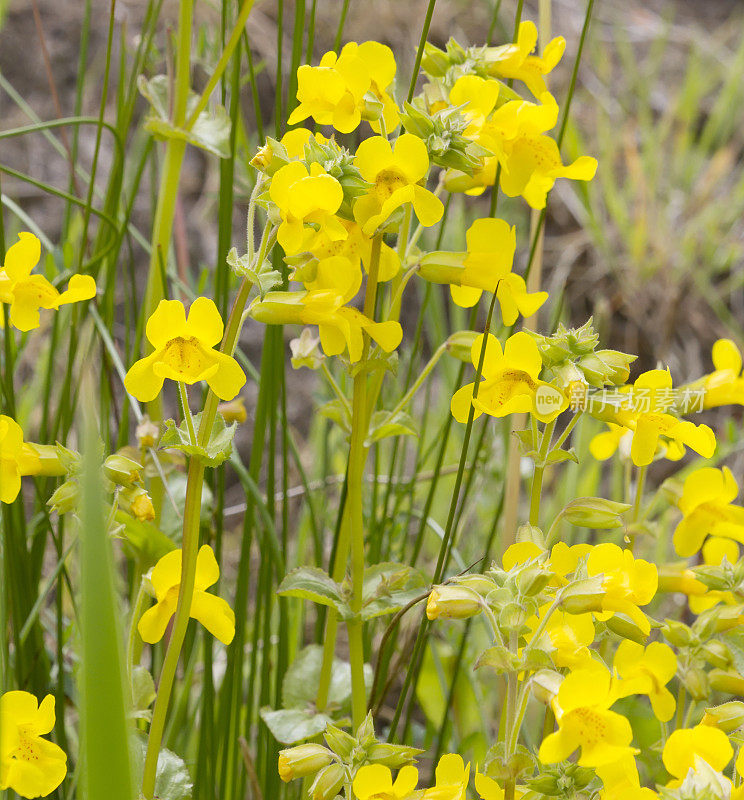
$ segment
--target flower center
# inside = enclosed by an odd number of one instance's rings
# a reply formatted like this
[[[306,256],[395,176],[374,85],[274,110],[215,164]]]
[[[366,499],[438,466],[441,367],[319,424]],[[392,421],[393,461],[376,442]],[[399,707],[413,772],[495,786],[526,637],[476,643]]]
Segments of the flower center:
[[[38,748],[35,742],[35,736],[28,731],[28,726],[18,726],[18,747],[12,752],[10,757],[19,760],[29,762],[38,761],[40,756]]]
[[[379,201],[383,203],[390,198],[395,191],[408,185],[408,182],[402,173],[395,169],[382,170],[376,177],[375,186],[375,193]]]
[[[209,367],[210,363],[201,350],[198,339],[194,337],[177,337],[168,341],[164,349],[161,360],[177,371],[185,373],[200,374]]]

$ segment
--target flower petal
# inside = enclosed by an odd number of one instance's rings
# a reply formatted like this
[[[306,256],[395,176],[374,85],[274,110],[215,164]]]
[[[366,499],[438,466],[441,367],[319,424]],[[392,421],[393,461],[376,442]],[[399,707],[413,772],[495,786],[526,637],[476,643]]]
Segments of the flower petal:
[[[40,259],[41,251],[40,241],[34,234],[27,232],[19,232],[19,241],[15,243],[7,250],[3,267],[8,277],[14,282],[28,277]]]
[[[216,305],[212,299],[205,297],[197,297],[193,302],[189,310],[185,328],[185,335],[197,338],[206,347],[214,347],[221,342],[224,328],[222,318]]]
[[[235,614],[226,601],[219,597],[202,591],[196,590],[193,597],[190,612],[190,616],[198,621],[213,635],[226,646],[231,643],[235,633]]]
[[[161,300],[153,313],[147,321],[146,334],[148,340],[157,351],[174,338],[182,336],[186,328],[186,315],[183,303],[177,300]]]

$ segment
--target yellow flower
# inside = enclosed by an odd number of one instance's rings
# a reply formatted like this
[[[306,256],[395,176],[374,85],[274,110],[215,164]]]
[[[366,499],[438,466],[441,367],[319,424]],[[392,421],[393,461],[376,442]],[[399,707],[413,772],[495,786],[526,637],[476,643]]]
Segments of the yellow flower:
[[[407,203],[411,203],[420,223],[427,227],[436,224],[442,217],[443,205],[439,198],[420,184],[429,171],[428,151],[423,141],[412,134],[404,133],[396,139],[394,151],[386,138],[379,136],[368,138],[359,145],[353,163],[359,170],[362,178],[373,185],[369,193],[358,198],[354,205],[354,216],[366,235],[371,235],[388,219],[395,209]]]
[[[353,782],[353,792],[358,800],[405,800],[410,797],[415,790],[418,782],[418,770],[412,766],[405,766],[401,768],[394,783],[390,768],[379,764],[363,765],[358,771]]]
[[[671,787],[679,786],[685,778],[690,770],[698,771],[701,760],[714,770],[721,772],[730,761],[733,755],[733,749],[725,733],[716,728],[701,724],[689,729],[679,729],[672,732],[663,749],[662,760],[668,772],[676,779],[670,782]]]
[[[372,239],[364,234],[360,226],[355,222],[342,219],[340,221],[348,236],[344,239],[333,239],[324,228],[320,229],[310,249],[311,254],[319,260],[336,256],[343,256],[357,266],[361,263],[367,271],[371,261]],[[378,281],[384,281],[391,280],[400,270],[400,260],[395,250],[382,241],[378,269]]]
[[[542,366],[542,360],[534,339],[526,332],[519,332],[508,338],[503,351],[499,342],[493,334],[488,334],[482,377],[477,397],[473,398],[474,384],[468,384],[460,388],[453,396],[451,402],[451,411],[457,422],[466,422],[471,404],[475,407],[475,419],[483,412],[495,417],[502,417],[512,413],[529,412],[542,421],[550,421],[568,406],[568,400],[558,389],[538,378]],[[474,366],[478,365],[483,345],[483,335],[476,337],[471,349],[471,359]],[[549,404],[550,410],[541,409],[538,391],[545,397],[552,398],[555,402]]]
[[[552,704],[559,730],[548,735],[541,744],[538,756],[543,763],[556,763],[569,757],[576,749],[581,748],[578,764],[584,767],[596,767],[611,763],[636,752],[631,746],[633,734],[629,721],[623,716],[609,709],[617,698],[610,673],[604,666],[598,664],[573,671],[563,681]]]
[[[440,759],[435,770],[436,783],[434,787],[427,789],[422,796],[422,800],[465,800],[470,771],[470,762],[466,766],[461,756],[457,754],[445,754]]]
[[[504,789],[494,780],[476,770],[474,782],[475,782],[475,788],[482,800],[503,800],[504,796]],[[517,785],[515,788],[515,798],[519,799],[529,792],[526,787]]]
[[[249,310],[252,317],[258,321],[273,324],[305,324],[318,326],[323,351],[328,355],[339,355],[347,349],[351,363],[359,361],[363,351],[363,332],[367,333],[386,352],[391,352],[399,345],[402,338],[402,328],[397,321],[374,322],[356,309],[344,305],[356,295],[361,284],[361,270],[344,257],[336,256],[319,261],[315,280],[307,283],[308,291],[290,292],[268,292],[263,299],[254,300]]]
[[[579,544],[570,546],[563,542],[559,542],[551,549],[549,557],[545,564],[556,577],[552,585],[564,585],[568,582],[566,576],[575,572],[581,559],[585,558],[593,547],[588,544]],[[509,546],[505,552],[502,561],[503,568],[508,571],[515,565],[524,563],[541,555],[546,552],[536,543],[529,541],[522,541]]]
[[[587,572],[590,577],[598,575],[603,576],[603,586],[602,611],[607,612],[620,612],[631,618],[647,635],[650,631],[650,623],[639,607],[648,604],[656,594],[658,583],[658,573],[655,565],[642,559],[635,559],[630,550],[624,550],[612,543],[603,543],[593,547],[587,558]]]
[[[620,679],[618,690],[621,696],[627,696],[633,694],[643,694],[649,697],[655,716],[664,723],[672,718],[676,706],[675,699],[665,685],[676,675],[677,659],[672,649],[666,644],[654,641],[645,648],[640,644],[626,639],[620,643],[615,654],[613,665],[614,670]]]
[[[603,783],[603,789],[600,796],[603,800],[654,800],[658,795],[652,790],[641,786],[635,759],[632,755],[627,755],[619,760],[596,768],[596,773]]]
[[[23,797],[32,798],[47,796],[60,785],[67,772],[66,755],[61,747],[41,737],[53,731],[55,723],[55,701],[53,696],[48,694],[39,705],[34,696],[24,691],[10,691],[0,696],[0,791],[11,790]]]
[[[342,133],[351,133],[360,123],[362,118],[372,118],[371,125],[375,131],[380,132],[378,115],[367,107],[365,95],[369,91],[380,105],[387,133],[392,132],[399,122],[398,108],[388,92],[395,78],[396,64],[392,51],[386,46],[374,41],[359,44],[352,42],[346,44],[338,56],[332,51],[325,53],[318,67],[300,66],[297,73],[298,83],[297,99],[301,102],[288,118],[288,124],[293,125],[311,116],[320,125],[331,125]]]
[[[515,229],[503,220],[494,218],[483,218],[475,221],[466,232],[467,252],[462,259],[462,266],[429,266],[425,258],[418,272],[424,279],[449,283],[453,302],[462,307],[472,307],[479,301],[483,291],[496,292],[504,324],[513,325],[519,314],[527,318],[535,313],[549,297],[547,292],[527,293],[525,279],[511,272],[516,244]]]
[[[590,442],[590,452],[597,461],[605,461],[612,457],[619,448],[621,460],[629,460],[633,437],[633,432],[630,428],[611,422],[607,422],[608,429],[595,435]],[[671,461],[677,461],[682,459],[685,453],[685,446],[674,440],[666,441],[659,439],[655,456],[659,456]]]
[[[574,670],[584,667],[593,660],[589,646],[594,642],[595,630],[592,613],[570,614],[557,609],[551,614],[539,643],[539,649],[549,653],[556,667]],[[526,623],[532,632],[525,635],[526,641],[530,642],[541,618],[548,612],[549,603],[539,610],[539,616],[532,617]]]
[[[691,556],[699,551],[708,535],[733,539],[739,542],[744,542],[744,508],[731,504],[738,494],[738,485],[728,466],[721,470],[714,468],[701,468],[690,474],[685,481],[682,495],[677,503],[684,517],[676,527],[673,540],[676,551],[680,556]]]
[[[449,98],[451,106],[462,106],[462,116],[469,122],[463,133],[466,137],[477,140],[487,120],[494,109],[500,92],[500,85],[498,81],[485,79],[472,74],[459,77],[450,91]]]
[[[3,267],[0,271],[0,303],[10,304],[10,323],[19,330],[26,331],[39,327],[40,321],[39,308],[56,310],[62,305],[90,299],[95,296],[96,286],[93,277],[77,274],[71,276],[67,290],[61,293],[42,275],[32,275],[31,272],[39,261],[41,252],[39,239],[33,233],[21,232],[17,242],[8,249]],[[2,324],[2,314],[0,314],[0,327]]]
[[[487,48],[486,57],[490,74],[501,79],[515,79],[524,82],[528,89],[537,97],[547,89],[543,76],[551,72],[561,59],[565,50],[566,42],[562,36],[556,37],[545,46],[541,56],[530,55],[537,45],[537,29],[533,21],[522,21],[519,27],[516,43],[501,47]]]
[[[305,147],[312,137],[319,144],[326,144],[329,140],[320,133],[313,133],[306,128],[301,127],[286,132],[282,137],[280,142],[284,147],[290,159],[302,159],[305,154]]]
[[[142,402],[150,402],[160,393],[165,378],[189,384],[204,380],[220,400],[233,400],[246,381],[243,371],[233,357],[214,349],[221,340],[223,333],[223,322],[214,302],[210,298],[199,297],[191,305],[187,320],[183,303],[176,300],[162,300],[146,324],[146,336],[155,351],[134,364],[125,376],[125,387],[128,392]]]
[[[31,445],[23,442],[23,433],[21,427],[10,417],[0,414],[0,502],[7,503],[13,503],[20,491],[21,485],[21,476],[38,474],[41,469],[41,461],[38,455]]]
[[[742,356],[736,344],[731,339],[722,339],[715,342],[712,351],[712,359],[716,371],[693,383],[691,388],[704,388],[703,408],[710,408],[732,404],[744,404],[744,372],[742,368]]]
[[[276,172],[272,178],[269,190],[270,199],[279,207],[282,221],[277,232],[277,239],[287,255],[292,255],[311,248],[317,234],[316,228],[322,228],[331,240],[344,240],[348,234],[335,214],[343,200],[343,190],[340,183],[317,163],[312,163],[309,172],[305,164],[299,161],[291,161]],[[310,224],[316,227],[305,227]]]
[[[546,91],[539,95],[540,104],[520,100],[509,101],[497,109],[483,126],[477,139],[480,144],[494,153],[500,164],[500,185],[505,194],[510,197],[522,195],[529,205],[536,209],[544,208],[547,194],[559,177],[588,181],[593,178],[597,168],[597,160],[587,156],[578,157],[571,165],[563,165],[556,141],[543,133],[556,125],[559,107],[551,94]],[[495,164],[482,177],[493,175],[491,182],[495,181]]]
[[[351,50],[344,49],[338,57],[332,50],[324,54],[318,67],[303,65],[298,68],[297,75],[298,84],[297,97],[299,103],[288,119],[288,124],[293,125],[311,116],[320,125],[331,125],[340,132],[349,133],[359,125],[361,120],[360,105],[363,97],[370,85],[370,76],[362,60]]]
[[[195,584],[190,609],[190,616],[200,622],[213,635],[224,644],[228,644],[232,641],[235,631],[235,618],[232,610],[225,600],[204,591],[219,580],[219,568],[212,549],[209,545],[203,545],[197,555]],[[155,592],[157,603],[145,612],[139,620],[138,629],[143,641],[152,644],[158,642],[163,636],[170,620],[175,613],[181,584],[182,550],[172,550],[161,558],[152,570],[150,579]]]
[[[399,124],[399,114],[397,105],[390,93],[395,77],[397,68],[392,50],[387,46],[375,41],[368,41],[358,45],[352,42],[348,43],[342,51],[355,51],[357,56],[363,61],[369,73],[370,79],[370,85],[369,90],[382,106],[382,116],[387,134],[392,133]],[[381,132],[379,118],[374,118],[369,121],[372,128],[377,133]],[[366,119],[371,118],[369,113],[364,107],[361,115]]]
[[[686,420],[682,420],[660,409],[667,408],[672,391],[672,379],[668,370],[651,370],[641,374],[633,385],[633,396],[642,398],[642,410],[619,409],[615,414],[616,421],[634,431],[631,449],[631,459],[636,466],[645,466],[653,462],[661,436],[680,447],[688,446],[705,458],[710,458],[715,451],[716,445],[714,432],[706,425],[697,425]]]

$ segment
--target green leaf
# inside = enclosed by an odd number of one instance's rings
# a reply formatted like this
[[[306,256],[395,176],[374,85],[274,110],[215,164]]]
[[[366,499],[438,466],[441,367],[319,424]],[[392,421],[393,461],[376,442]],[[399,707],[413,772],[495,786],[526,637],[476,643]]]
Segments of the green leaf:
[[[285,708],[301,708],[314,707],[323,663],[323,647],[313,644],[302,649],[285,674],[282,686],[282,703]],[[336,709],[344,713],[349,712],[352,692],[350,663],[335,658],[332,665],[331,678],[328,695],[328,710]],[[373,676],[370,666],[365,664],[365,683],[370,685]]]
[[[222,158],[228,158],[230,154],[230,143],[231,121],[224,107],[216,104],[211,111],[206,109],[199,114],[189,131],[172,124],[169,113],[170,103],[168,99],[168,80],[166,75],[156,75],[148,81],[144,76],[139,76],[138,87],[140,92],[150,104],[151,109],[145,120],[145,129],[151,132],[156,137],[162,139],[179,139]],[[199,100],[199,96],[190,91],[187,103],[186,117],[189,118]]]
[[[385,438],[402,435],[410,435],[416,437],[418,434],[414,421],[410,415],[402,411],[397,413],[391,417],[387,411],[379,411],[374,413],[371,419],[369,432],[364,444],[366,448],[372,444]]]
[[[523,668],[521,659],[507,648],[503,646],[493,646],[484,651],[475,663],[475,669],[479,669],[483,667],[488,667],[498,675],[518,672]]]
[[[278,742],[287,746],[315,736],[323,732],[333,720],[325,714],[315,712],[311,709],[285,709],[273,710],[267,706],[260,710],[260,716]]]
[[[176,426],[174,420],[167,420],[165,424],[166,428],[159,443],[159,449],[177,449],[191,457],[200,459],[206,466],[217,467],[230,457],[232,450],[232,443],[238,423],[226,425],[222,416],[217,414],[213,423],[209,441],[205,446],[197,445],[192,443],[186,421],[182,422],[180,426]],[[193,417],[194,429],[199,430],[202,415],[199,413]]]
[[[396,612],[420,595],[427,582],[421,573],[407,565],[395,563],[381,563],[365,568],[364,579],[362,616],[364,620]]]
[[[344,599],[342,588],[322,569],[314,567],[299,567],[288,574],[277,589],[277,593],[281,596],[302,598],[323,605],[334,607],[345,617],[350,616],[350,610]]]
[[[150,720],[151,716],[149,708],[156,698],[156,692],[153,678],[149,671],[140,665],[134,667],[132,674],[132,709],[134,718]]]
[[[158,757],[154,795],[157,800],[191,800],[193,785],[186,763],[180,757],[166,748],[161,748]],[[142,733],[136,732],[132,735],[132,753],[135,773],[138,777],[137,785],[141,784],[145,756],[147,748],[147,739]]]
[[[547,455],[546,460],[547,464],[556,464],[565,462],[570,460],[578,464],[579,460],[574,448],[573,447],[568,450],[564,450],[559,448],[552,449]]]
[[[336,423],[346,434],[350,434],[351,430],[351,421],[350,416],[346,407],[339,399],[334,399],[320,406],[318,410],[320,414]]]

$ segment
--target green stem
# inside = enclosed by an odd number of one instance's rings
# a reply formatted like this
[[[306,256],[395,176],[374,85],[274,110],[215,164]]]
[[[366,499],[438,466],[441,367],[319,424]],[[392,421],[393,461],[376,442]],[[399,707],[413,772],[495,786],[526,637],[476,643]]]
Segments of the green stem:
[[[354,730],[362,724],[367,710],[366,692],[364,677],[363,623],[359,615],[362,608],[364,572],[364,530],[362,488],[368,448],[364,444],[368,432],[369,418],[367,391],[368,381],[365,365],[369,350],[369,338],[365,335],[364,350],[354,378],[352,405],[352,422],[347,479],[347,492],[333,578],[339,580],[343,577],[350,550],[352,587],[351,610],[356,616],[347,623],[352,677],[352,722]],[[323,659],[316,706],[322,710],[326,706],[332,668],[338,622],[334,611],[328,613]],[[376,300],[382,235],[378,234],[373,240],[369,272],[367,279],[363,312],[368,317],[373,318]]]
[[[647,471],[647,466],[639,466],[637,474],[637,480],[636,489],[631,519],[630,549],[633,551],[636,537],[634,527],[639,520],[640,516],[640,512],[643,496]]]
[[[529,521],[530,525],[539,526],[539,515],[543,478],[546,465],[546,460],[555,425],[555,420],[547,424],[543,432],[538,459],[535,465],[531,490]]]
[[[188,428],[189,436],[189,440],[192,445],[196,446],[196,436],[192,414],[189,405],[187,390],[185,385],[181,380],[178,383],[179,396],[182,408],[182,412]]]

